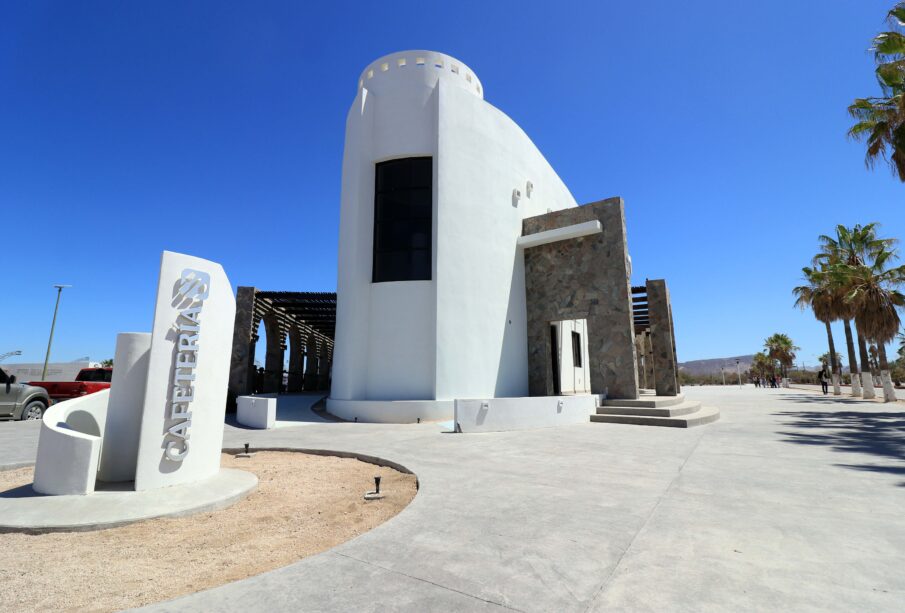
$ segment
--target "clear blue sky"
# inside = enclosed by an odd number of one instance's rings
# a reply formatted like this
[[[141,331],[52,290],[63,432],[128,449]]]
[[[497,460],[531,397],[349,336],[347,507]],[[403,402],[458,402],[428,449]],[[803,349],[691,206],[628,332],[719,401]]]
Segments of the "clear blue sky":
[[[679,360],[753,353],[773,331],[789,332],[810,364],[825,350],[825,331],[808,315],[793,310],[791,291],[814,250],[817,236],[839,223],[881,222],[887,235],[905,237],[905,189],[883,168],[870,173],[863,165],[863,146],[846,140],[846,107],[853,98],[877,92],[868,46],[893,0],[832,0],[818,5],[800,0],[745,2],[483,2],[448,3],[210,2],[5,2],[0,7],[0,200],[4,217],[0,352],[20,348],[26,361],[42,361],[55,297],[52,283],[66,283],[52,358],[112,357],[116,332],[150,329],[159,254],[167,248],[222,262],[233,284],[276,290],[334,290],[344,120],[361,70],[374,58],[400,49],[427,48],[451,54],[475,69],[485,87],[485,98],[523,126],[581,203],[620,194],[624,198],[636,280],[666,277],[673,293]]]

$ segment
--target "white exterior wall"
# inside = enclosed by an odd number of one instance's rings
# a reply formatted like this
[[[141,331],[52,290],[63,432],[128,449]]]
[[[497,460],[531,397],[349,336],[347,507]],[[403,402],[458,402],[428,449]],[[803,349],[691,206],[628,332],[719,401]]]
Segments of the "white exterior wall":
[[[329,410],[343,417],[378,422],[380,410],[415,420],[411,409],[390,408],[389,401],[435,401],[444,418],[452,418],[450,401],[459,398],[518,397],[528,394],[527,331],[523,254],[517,247],[523,218],[578,205],[527,135],[507,116],[483,100],[480,82],[469,68],[451,57],[424,50],[394,53],[371,64],[362,75],[358,94],[347,117],[340,219],[337,327]],[[433,156],[433,280],[371,284],[375,164],[391,158]],[[417,416],[436,419],[438,411],[421,411]],[[523,192],[520,201],[513,197],[514,188]],[[527,182],[534,184],[529,198]]]
[[[577,205],[573,197],[525,133],[506,115],[482,100],[458,88],[440,86],[439,159],[437,239],[437,395],[439,399],[528,396],[527,320],[523,252],[517,248],[524,218]],[[523,197],[515,202],[512,190],[520,189]],[[534,183],[530,199],[527,193],[527,181]]]

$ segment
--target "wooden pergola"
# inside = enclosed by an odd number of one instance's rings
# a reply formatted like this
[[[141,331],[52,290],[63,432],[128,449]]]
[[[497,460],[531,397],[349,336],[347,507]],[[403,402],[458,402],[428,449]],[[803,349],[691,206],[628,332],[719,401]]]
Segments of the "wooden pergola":
[[[238,287],[236,300],[237,304],[230,378],[230,392],[233,397],[259,392],[268,393],[293,392],[328,389],[330,377],[336,324],[336,294],[329,292],[264,291],[253,287]],[[259,339],[258,328],[264,322],[267,344],[265,364],[262,373],[254,364],[255,347]],[[287,349],[289,353],[288,369],[284,369],[284,359]],[[288,377],[284,386],[284,374]]]

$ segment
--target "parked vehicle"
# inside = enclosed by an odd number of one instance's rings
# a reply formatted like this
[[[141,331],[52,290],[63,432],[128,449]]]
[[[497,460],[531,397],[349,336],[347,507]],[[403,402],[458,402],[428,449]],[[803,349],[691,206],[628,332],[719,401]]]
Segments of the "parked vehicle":
[[[0,418],[24,420],[40,420],[44,412],[50,404],[50,397],[45,389],[27,384],[17,383],[15,375],[9,375],[0,367]]]
[[[112,377],[112,368],[107,367],[87,368],[81,370],[74,381],[57,382],[41,381],[30,382],[29,385],[40,387],[45,389],[53,402],[58,402],[91,394],[109,388]]]

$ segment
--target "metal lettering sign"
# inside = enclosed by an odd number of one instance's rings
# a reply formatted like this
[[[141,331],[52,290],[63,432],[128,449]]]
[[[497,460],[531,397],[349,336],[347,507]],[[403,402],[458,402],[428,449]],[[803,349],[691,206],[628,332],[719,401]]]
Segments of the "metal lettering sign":
[[[170,403],[169,418],[176,422],[166,433],[165,459],[180,463],[190,451],[190,431],[192,420],[191,404],[195,395],[194,385],[200,347],[201,315],[205,300],[210,294],[210,275],[204,272],[192,269],[184,269],[181,274],[180,281],[174,302],[182,307],[176,319],[176,324],[178,331],[177,350],[173,370],[173,393]]]

